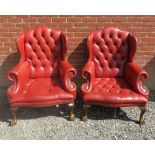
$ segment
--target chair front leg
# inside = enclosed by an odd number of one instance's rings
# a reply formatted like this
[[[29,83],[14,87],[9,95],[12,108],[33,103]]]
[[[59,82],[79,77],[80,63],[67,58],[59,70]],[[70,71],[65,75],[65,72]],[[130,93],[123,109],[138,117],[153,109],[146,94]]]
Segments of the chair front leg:
[[[16,113],[17,108],[12,108],[10,109],[11,117],[11,122],[10,126],[13,126],[17,124]]]
[[[83,122],[87,122],[88,114],[88,108],[91,106],[89,105],[84,104],[83,107],[83,117],[82,118]]]
[[[144,118],[143,117],[145,113],[147,110],[147,108],[145,107],[139,107],[139,108],[141,111],[139,121],[140,126],[144,125],[145,123]]]
[[[74,121],[75,120],[74,109],[74,103],[70,103],[69,105],[68,103],[69,111],[69,121]]]

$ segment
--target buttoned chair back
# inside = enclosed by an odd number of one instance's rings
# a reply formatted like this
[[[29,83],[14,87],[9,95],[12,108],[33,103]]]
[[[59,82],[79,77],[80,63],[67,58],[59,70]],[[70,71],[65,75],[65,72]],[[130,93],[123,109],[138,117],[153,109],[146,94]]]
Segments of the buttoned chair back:
[[[95,65],[95,74],[96,78],[104,78],[102,77],[117,78],[122,77],[124,76],[125,66],[127,62],[132,62],[136,49],[136,41],[134,36],[128,32],[117,29],[118,28],[108,27],[110,28],[106,28],[92,32],[89,36],[87,44],[88,44],[89,52],[89,60],[93,60]]]
[[[56,77],[58,74],[58,61],[63,60],[65,59],[66,53],[67,52],[66,47],[66,39],[64,35],[61,31],[57,30],[53,30],[47,27],[43,26],[44,27],[38,27],[27,31],[23,33],[19,36],[17,40],[18,46],[21,56],[20,62],[21,61],[27,61],[30,65],[30,77],[33,78],[53,77]]]

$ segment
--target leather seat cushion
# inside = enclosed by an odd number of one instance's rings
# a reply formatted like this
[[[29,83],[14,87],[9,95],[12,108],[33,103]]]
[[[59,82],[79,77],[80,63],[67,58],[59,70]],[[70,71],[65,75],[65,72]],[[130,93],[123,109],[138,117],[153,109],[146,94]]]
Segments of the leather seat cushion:
[[[25,89],[19,94],[14,95],[13,99],[12,97],[11,99],[11,103],[19,103],[24,102],[25,105],[30,104],[34,102],[37,103],[43,102],[47,102],[47,104],[54,102],[55,103],[60,102],[65,103],[63,102],[73,101],[74,99],[73,95],[65,91],[62,87],[60,82],[55,78],[39,78],[35,79],[31,79],[27,84],[25,87]],[[44,106],[44,104],[40,104],[40,106]],[[34,105],[33,103],[32,105]]]
[[[146,103],[147,101],[147,99],[143,96],[133,91],[132,90],[126,82],[121,78],[96,78],[94,82],[94,84],[92,90],[88,94],[84,95],[84,100],[86,103],[90,102],[94,102],[94,104],[98,102],[104,102],[104,104],[109,103],[120,104],[137,103]]]

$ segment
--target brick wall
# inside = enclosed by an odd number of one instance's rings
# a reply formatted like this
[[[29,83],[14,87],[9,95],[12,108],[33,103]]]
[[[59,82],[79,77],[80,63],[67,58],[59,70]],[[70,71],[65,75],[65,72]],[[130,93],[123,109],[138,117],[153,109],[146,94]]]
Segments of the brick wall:
[[[8,70],[18,62],[19,56],[17,52],[16,44],[15,40],[19,33],[27,29],[35,27],[35,26],[44,25],[48,26],[54,29],[59,29],[65,32],[68,39],[69,60],[78,70],[78,74],[80,71],[87,58],[86,45],[86,39],[89,33],[94,30],[97,29],[109,26],[115,26],[122,29],[132,32],[137,38],[138,43],[137,47],[136,60],[138,64],[147,70],[150,74],[150,80],[145,84],[152,89],[155,89],[155,16],[0,16],[0,86],[4,87],[8,86],[8,82],[5,76],[7,70]],[[80,78],[78,78],[79,84],[81,83]]]

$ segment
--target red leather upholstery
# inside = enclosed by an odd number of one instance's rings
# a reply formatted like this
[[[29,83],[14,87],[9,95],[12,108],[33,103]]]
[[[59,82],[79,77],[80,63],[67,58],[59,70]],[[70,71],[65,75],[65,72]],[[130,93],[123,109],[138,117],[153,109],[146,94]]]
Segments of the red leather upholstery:
[[[87,43],[89,54],[89,58],[87,63],[84,67],[82,71],[82,77],[88,81],[81,86],[81,90],[84,104],[97,104],[105,106],[112,106],[116,107],[121,106],[143,106],[147,103],[149,92],[147,88],[142,85],[142,81],[147,80],[148,74],[144,70],[134,63],[134,57],[136,50],[136,39],[131,33],[117,29],[118,28],[109,27],[103,29],[94,31],[89,35]]]
[[[8,72],[8,79],[12,81],[13,85],[9,87],[7,91],[10,107],[33,106],[48,106],[54,104],[73,103],[76,96],[76,86],[71,80],[72,77],[76,76],[76,70],[67,62],[66,57],[67,51],[66,38],[62,32],[58,30],[53,30],[44,26],[42,27],[38,27],[27,31],[23,33],[18,37],[17,41],[18,47],[20,54],[20,61],[18,65],[14,67],[11,71]]]

